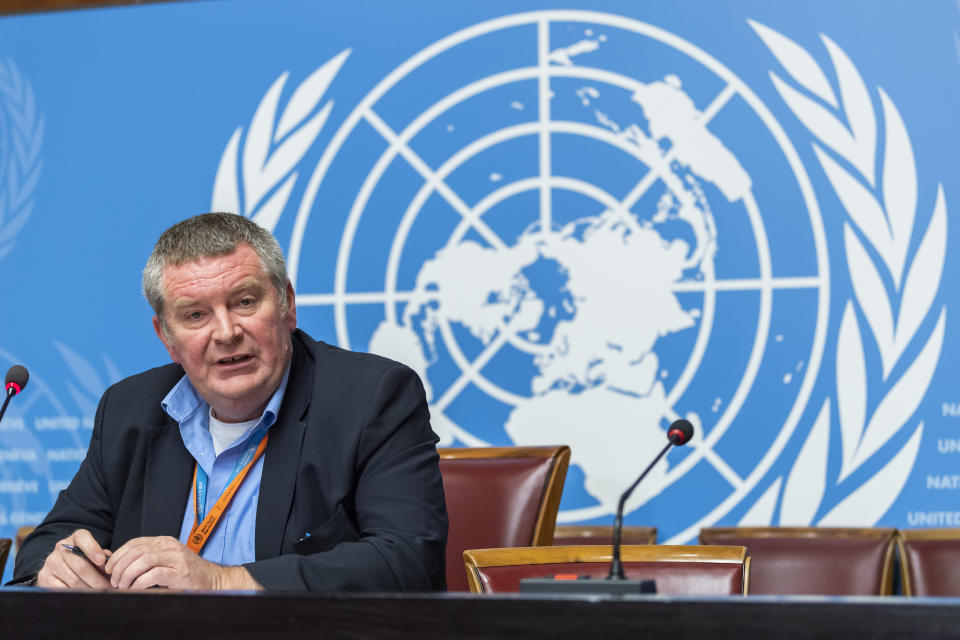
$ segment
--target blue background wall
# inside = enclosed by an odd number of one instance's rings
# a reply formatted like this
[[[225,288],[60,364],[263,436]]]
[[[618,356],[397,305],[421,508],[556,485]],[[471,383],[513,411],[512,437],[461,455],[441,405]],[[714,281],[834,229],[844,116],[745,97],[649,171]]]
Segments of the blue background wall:
[[[289,258],[303,328],[327,342],[392,355],[416,367],[430,387],[435,427],[446,445],[569,442],[575,454],[559,519],[569,522],[607,522],[619,492],[659,447],[670,419],[690,416],[699,432],[691,447],[675,451],[630,506],[629,523],[658,525],[662,541],[690,542],[702,525],[739,523],[958,526],[960,397],[956,388],[957,337],[953,211],[958,190],[958,6],[950,2],[596,2],[559,6],[545,2],[276,2],[236,0],[41,14],[0,18],[0,367],[25,363],[32,379],[0,425],[0,536],[40,520],[83,458],[99,396],[112,381],[167,361],[139,291],[140,270],[158,234],[173,222],[212,208],[236,210],[273,229]]]

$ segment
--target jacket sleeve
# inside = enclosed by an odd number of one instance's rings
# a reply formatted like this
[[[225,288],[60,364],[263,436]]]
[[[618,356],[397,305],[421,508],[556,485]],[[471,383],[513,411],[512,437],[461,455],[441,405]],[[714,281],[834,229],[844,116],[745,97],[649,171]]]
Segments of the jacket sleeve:
[[[109,388],[102,397],[97,410],[92,434],[86,455],[78,471],[66,489],[61,491],[53,507],[41,524],[26,538],[16,557],[13,584],[20,584],[31,580],[38,573],[57,542],[79,529],[88,529],[101,546],[107,548],[111,542],[114,520],[102,468],[102,449],[104,416],[110,393]]]
[[[447,516],[435,436],[429,424],[429,412],[421,381],[409,368],[394,362],[382,372],[369,394],[354,464],[355,486],[352,509],[355,513],[356,528],[341,510],[325,525],[340,530],[339,543],[325,549],[309,537],[294,544],[295,552],[244,565],[255,580],[267,589],[300,591],[428,591],[445,589],[444,557],[447,532]]]

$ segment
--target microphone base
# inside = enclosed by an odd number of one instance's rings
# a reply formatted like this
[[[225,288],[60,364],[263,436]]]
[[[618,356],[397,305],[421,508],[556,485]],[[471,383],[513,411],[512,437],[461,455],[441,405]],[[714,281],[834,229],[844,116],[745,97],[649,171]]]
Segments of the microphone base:
[[[577,579],[527,578],[520,580],[519,592],[529,594],[570,595],[636,595],[657,594],[655,580],[641,580],[629,579],[619,580],[595,579],[588,576],[581,576]]]

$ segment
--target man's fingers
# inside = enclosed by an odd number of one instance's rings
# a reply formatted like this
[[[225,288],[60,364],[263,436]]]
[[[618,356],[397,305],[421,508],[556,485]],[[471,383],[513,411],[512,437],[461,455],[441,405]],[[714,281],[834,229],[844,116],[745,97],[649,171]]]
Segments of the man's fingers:
[[[110,586],[100,569],[84,558],[65,549],[61,545],[66,543],[71,545],[74,541],[72,536],[59,543],[47,558],[38,576],[38,586],[50,588],[95,589],[108,589]]]
[[[129,541],[111,553],[107,560],[104,568],[106,573],[112,575],[120,571],[131,561],[137,557],[142,551],[144,539],[138,538]]]
[[[111,578],[111,583],[116,587],[120,589],[130,588],[137,579],[154,569],[163,565],[162,554],[146,553],[141,555],[128,564],[121,570],[115,571]]]
[[[130,586],[129,588],[133,590],[141,590],[156,586],[167,586],[169,579],[170,568],[165,567],[153,567],[139,576]]]
[[[107,569],[110,579],[111,584],[115,587],[119,587],[124,576],[130,570],[130,566],[138,561],[146,551],[143,548],[131,548],[123,549],[114,554],[108,562]]]
[[[68,540],[68,543],[79,547],[84,553],[87,559],[97,567],[103,567],[107,558],[102,548],[90,532],[83,529],[75,531]]]
[[[71,587],[83,586],[94,589],[109,589],[111,585],[98,567],[87,560],[73,553],[61,548],[60,552],[63,557],[63,563],[72,576],[76,576],[77,580],[70,583]],[[61,578],[61,573],[57,571],[56,575]]]
[[[143,537],[130,540],[112,553],[106,562],[105,571],[112,576],[118,576],[124,573],[130,563],[135,561],[145,554],[152,553],[159,553],[179,550],[182,546],[176,539],[169,537]],[[110,580],[116,587],[118,582],[115,578]]]

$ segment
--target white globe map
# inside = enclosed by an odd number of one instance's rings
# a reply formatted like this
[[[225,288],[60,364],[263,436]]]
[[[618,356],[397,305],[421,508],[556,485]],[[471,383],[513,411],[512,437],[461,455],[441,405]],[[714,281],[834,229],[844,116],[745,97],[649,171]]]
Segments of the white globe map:
[[[531,354],[538,372],[530,381],[531,397],[518,400],[504,428],[517,446],[543,444],[543,425],[550,425],[573,448],[572,460],[584,470],[586,491],[609,509],[613,509],[624,482],[619,471],[634,464],[637,452],[662,438],[660,418],[670,413],[655,346],[661,336],[695,328],[700,309],[684,309],[674,293],[674,284],[686,278],[703,279],[703,262],[711,260],[716,238],[710,210],[696,175],[709,177],[732,200],[741,197],[751,181],[734,156],[698,121],[699,113],[675,76],[636,90],[632,98],[648,119],[651,136],[634,123],[625,128],[607,119],[605,124],[615,132],[624,131],[641,153],[653,154],[652,162],[659,162],[658,138],[674,140],[673,169],[662,176],[667,187],[647,225],[618,203],[598,216],[582,218],[561,228],[543,229],[537,222],[508,247],[487,247],[470,240],[453,241],[425,262],[418,275],[415,292],[399,324],[381,323],[370,342],[371,351],[393,355],[414,366],[429,385],[428,369],[436,351],[436,341],[447,325],[458,322],[486,345],[499,336]],[[697,246],[661,237],[656,223],[679,219],[691,227]],[[641,502],[663,488],[667,465],[660,465],[640,488],[635,501]],[[615,447],[587,425],[608,414],[619,418],[621,424],[604,424],[603,432],[624,434]],[[441,435],[449,443],[452,434]]]

